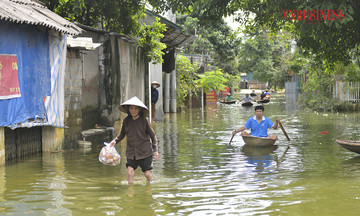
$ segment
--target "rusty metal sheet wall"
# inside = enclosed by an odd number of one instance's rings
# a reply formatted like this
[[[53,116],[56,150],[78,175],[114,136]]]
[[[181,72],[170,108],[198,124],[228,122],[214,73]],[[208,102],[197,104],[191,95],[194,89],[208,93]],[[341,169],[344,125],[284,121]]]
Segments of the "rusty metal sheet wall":
[[[25,156],[32,155],[42,152],[42,138],[41,127],[34,127],[30,128],[19,128],[14,130],[8,129],[10,128],[5,128],[5,160],[8,161],[23,157]]]

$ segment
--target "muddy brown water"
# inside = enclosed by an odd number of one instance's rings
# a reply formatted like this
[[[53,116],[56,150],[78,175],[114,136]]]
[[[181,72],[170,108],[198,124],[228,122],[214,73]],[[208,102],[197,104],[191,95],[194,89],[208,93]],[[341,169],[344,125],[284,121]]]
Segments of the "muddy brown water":
[[[101,142],[93,144],[92,148],[87,150],[81,149],[25,158],[0,168],[0,215],[89,215],[140,215],[320,215],[357,215],[360,209],[360,156],[342,148],[334,140],[338,138],[349,139],[360,139],[359,125],[360,117],[359,113],[318,113],[286,108],[284,98],[278,97],[265,106],[265,115],[274,121],[279,116],[291,141],[287,141],[280,129],[269,131],[279,136],[276,146],[260,149],[246,146],[240,136],[235,136],[230,147],[231,131],[243,125],[247,119],[254,114],[253,108],[247,108],[236,104],[232,105],[220,104],[207,106],[203,112],[200,108],[188,109],[178,114],[166,114],[163,122],[155,122],[154,126],[160,142],[160,159],[154,163],[153,184],[147,184],[141,170],[136,170],[134,186],[127,185],[127,171],[125,167],[125,143],[116,146],[122,157],[121,165],[113,167],[102,165],[98,160],[98,154],[102,146]],[[319,134],[325,131],[329,134]]]

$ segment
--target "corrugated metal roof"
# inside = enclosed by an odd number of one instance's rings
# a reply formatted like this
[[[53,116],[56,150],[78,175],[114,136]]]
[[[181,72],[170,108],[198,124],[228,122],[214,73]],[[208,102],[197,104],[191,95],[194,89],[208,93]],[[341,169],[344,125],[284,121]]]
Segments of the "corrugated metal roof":
[[[175,29],[175,30],[168,26],[168,30],[167,31],[162,34],[164,34],[164,38],[161,39],[161,42],[166,44],[168,48],[182,47],[189,43],[193,42],[196,38],[196,36],[194,35],[189,35],[182,33],[179,31]]]
[[[32,25],[39,26],[43,26],[47,28],[54,29],[60,32],[65,33],[72,35],[78,35],[82,32],[81,28],[63,18],[55,13],[51,11],[45,6],[41,4],[41,2],[34,0],[0,0],[0,20],[3,20],[15,23]]]
[[[93,43],[93,41],[91,37],[80,37],[74,38],[70,36],[67,39],[67,46],[79,49],[94,50],[103,44],[100,43]]]
[[[189,35],[182,32],[182,27],[159,15],[147,9],[146,8],[145,12],[147,15],[159,17],[160,18],[160,22],[164,23],[167,27],[167,31],[163,33],[165,37],[161,39],[161,42],[166,44],[168,48],[172,48],[185,46],[186,44],[190,43],[196,39],[196,35]]]

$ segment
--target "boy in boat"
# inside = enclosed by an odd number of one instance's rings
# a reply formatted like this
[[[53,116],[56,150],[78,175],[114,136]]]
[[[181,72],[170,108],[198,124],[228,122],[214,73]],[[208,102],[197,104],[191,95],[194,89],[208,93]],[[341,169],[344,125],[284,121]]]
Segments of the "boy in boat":
[[[259,95],[258,100],[263,100],[265,97],[266,96],[264,91],[261,91],[263,92]]]
[[[232,100],[232,96],[231,93],[228,93],[226,97],[226,101],[229,102]]]
[[[271,94],[266,90],[264,94],[265,94],[265,98],[263,99],[268,99],[268,101],[271,97]]]
[[[254,116],[247,120],[247,121],[244,126],[243,125],[240,129],[233,131],[232,135],[233,134],[234,135],[240,131],[242,136],[251,136],[267,138],[277,140],[279,136],[275,135],[268,136],[267,130],[270,128],[277,129],[278,125],[280,121],[280,118],[277,118],[275,123],[274,123],[268,118],[264,116],[263,117],[264,111],[264,107],[262,106],[256,106],[255,109],[255,116]],[[248,129],[251,129],[251,134],[247,133],[248,132],[244,131]]]
[[[246,95],[245,93],[245,96],[239,101],[243,103],[250,102],[251,100],[255,101],[254,100],[251,96],[249,96],[248,92]]]

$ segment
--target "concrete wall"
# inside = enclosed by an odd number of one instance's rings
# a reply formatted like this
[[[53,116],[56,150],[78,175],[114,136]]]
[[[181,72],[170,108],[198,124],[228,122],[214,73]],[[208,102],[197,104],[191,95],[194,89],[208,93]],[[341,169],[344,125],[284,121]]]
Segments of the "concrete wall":
[[[147,99],[148,79],[147,70],[142,49],[127,41],[118,36],[110,35],[108,40],[105,40],[103,46],[104,52],[98,61],[103,62],[103,70],[100,70],[101,77],[100,78],[100,106],[101,122],[105,125],[110,126],[114,126],[116,134],[119,130],[120,125],[119,123],[124,117],[118,109],[119,105],[134,96],[136,96],[146,104]]]
[[[42,127],[42,152],[45,153],[57,151],[62,150],[64,147],[64,140],[65,130],[61,128],[56,128],[49,126],[44,126],[46,127]]]
[[[100,111],[99,110],[99,76],[98,53],[93,51],[84,51],[83,58],[84,56],[84,64],[82,92],[82,126],[84,130],[91,128],[96,124],[99,123],[99,118],[95,118],[95,116],[99,116]]]
[[[83,63],[82,80],[82,129],[85,130],[92,128],[94,128],[95,124],[100,124],[100,105],[99,84],[101,80],[100,77],[101,75],[99,69],[99,61],[100,53],[99,55],[100,48],[95,50],[81,50]],[[101,42],[98,33],[91,32],[87,32],[81,36],[93,38],[93,42],[97,43]]]
[[[64,101],[65,109],[65,119],[64,121],[66,128],[64,133],[65,137],[65,147],[71,148],[74,147],[76,142],[80,139],[80,135],[82,130],[82,58],[81,53],[77,50],[72,49],[68,49],[67,57],[66,61],[65,78],[65,82],[64,86],[65,90],[65,97]]]
[[[117,39],[117,43],[119,48],[120,58],[120,101],[118,102],[122,103],[131,98],[135,96],[145,103],[145,91],[148,87],[145,78],[147,76],[146,71],[146,67],[145,62],[141,48],[136,47],[130,43],[120,39]]]

